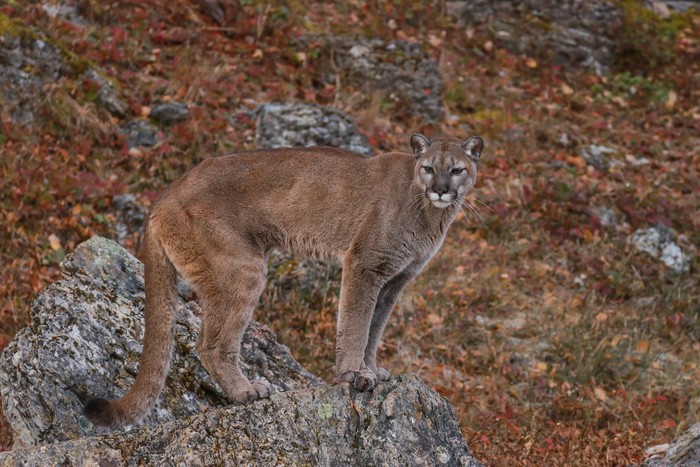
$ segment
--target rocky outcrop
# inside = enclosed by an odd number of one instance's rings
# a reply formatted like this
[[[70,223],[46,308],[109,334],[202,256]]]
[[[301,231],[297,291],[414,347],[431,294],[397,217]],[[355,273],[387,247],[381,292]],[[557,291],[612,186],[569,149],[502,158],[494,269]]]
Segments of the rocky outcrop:
[[[43,32],[35,30],[5,15],[0,12],[0,100],[2,104],[0,111],[11,118],[13,123],[29,127],[41,124],[42,114],[39,110],[47,104],[56,113],[55,105],[59,106],[64,97],[51,95],[51,85],[62,79],[78,78],[83,87],[95,89],[97,103],[113,115],[123,119],[127,113],[127,107],[119,98],[117,91],[113,85],[102,72],[92,68],[82,71],[89,62],[78,62],[75,57],[66,56],[57,43]],[[42,5],[43,9],[51,16],[66,14],[65,19],[78,21],[79,16],[73,16],[76,11],[74,6]]]
[[[700,466],[700,422],[692,426],[681,436],[670,444],[664,444],[647,449],[647,453],[651,455],[642,464],[643,467],[695,467]]]
[[[308,36],[298,39],[299,48],[320,47],[320,74],[318,78],[326,83],[356,90],[367,96],[378,95],[385,102],[393,105],[392,115],[411,117],[423,122],[436,122],[441,120],[443,115],[442,96],[444,86],[441,73],[436,62],[427,55],[418,44],[399,40],[388,42],[377,39],[352,38],[341,36]]]
[[[180,298],[177,306],[175,351],[170,374],[156,406],[136,430],[109,433],[106,429],[92,427],[79,415],[84,401],[91,396],[119,397],[131,386],[139,362],[143,329],[143,268],[141,263],[113,241],[96,236],[81,245],[63,261],[63,278],[40,293],[32,308],[32,325],[22,330],[0,356],[0,392],[5,416],[14,431],[15,450],[0,455],[1,465],[125,465],[301,465],[481,465],[472,458],[448,402],[411,375],[396,377],[368,393],[359,393],[345,385],[328,387],[298,364],[285,346],[278,344],[270,330],[254,322],[247,331],[243,343],[243,368],[249,377],[268,380],[276,392],[271,398],[246,406],[226,407],[226,398],[201,365],[194,349],[199,322],[197,303]],[[97,435],[101,437],[77,439]]]
[[[618,6],[613,1],[599,0],[584,1],[574,0],[559,1],[555,0],[495,0],[463,0],[446,2],[447,13],[454,18],[460,26],[486,27],[490,29],[500,45],[516,53],[537,57],[555,64],[570,67],[585,67],[599,74],[607,73],[614,60],[613,52],[616,28],[621,25],[621,14]]]
[[[19,332],[0,357],[0,390],[4,415],[13,428],[15,446],[39,445],[84,436],[77,422],[84,401],[93,396],[115,398],[123,395],[133,382],[142,348],[144,294],[141,262],[115,243],[99,236],[80,245],[63,263],[64,278],[40,292],[31,309],[32,325]],[[194,348],[200,320],[198,304],[180,299],[177,312],[176,341],[172,367],[165,390],[143,424],[159,424],[200,412],[208,407],[221,407],[227,403],[223,393],[200,364]],[[243,366],[249,377],[266,379],[277,392],[317,385],[322,382],[301,367],[292,357],[288,348],[277,343],[272,331],[254,322],[245,335],[243,346]]]
[[[417,466],[436,465],[476,467],[482,465],[472,457],[455,421],[453,411],[446,400],[411,376],[400,376],[381,384],[371,393],[358,393],[345,386],[321,387],[275,394],[268,400],[262,400],[251,405],[220,409],[163,424],[101,437],[76,440],[28,450],[18,450],[0,455],[0,465],[45,465],[47,461],[57,465],[257,465]]]
[[[349,116],[331,107],[302,103],[291,104],[285,103],[265,103],[258,108],[256,114],[256,141],[258,146],[262,148],[325,146],[338,147],[369,156],[374,155],[366,137],[360,133],[354,123]]]

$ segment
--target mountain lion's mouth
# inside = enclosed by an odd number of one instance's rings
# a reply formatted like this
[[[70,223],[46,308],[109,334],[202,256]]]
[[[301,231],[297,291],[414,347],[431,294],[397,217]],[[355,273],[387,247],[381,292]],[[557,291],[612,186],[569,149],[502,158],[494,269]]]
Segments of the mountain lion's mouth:
[[[431,200],[431,202],[434,206],[438,208],[443,209],[451,205],[451,201],[441,200]]]
[[[435,192],[426,192],[426,195],[433,205],[438,208],[443,209],[451,205],[455,198],[456,197],[448,193],[439,194]]]

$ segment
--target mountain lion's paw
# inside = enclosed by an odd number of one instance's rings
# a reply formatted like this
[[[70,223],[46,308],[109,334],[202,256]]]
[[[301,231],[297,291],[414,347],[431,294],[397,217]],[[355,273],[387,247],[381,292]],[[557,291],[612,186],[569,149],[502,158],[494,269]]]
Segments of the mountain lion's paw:
[[[379,381],[387,381],[391,378],[391,374],[385,369],[380,367],[381,368],[377,368],[376,374],[378,382]]]
[[[234,399],[238,402],[244,404],[248,404],[257,400],[270,397],[271,389],[269,382],[259,380],[255,380],[244,388],[235,394]]]
[[[360,391],[371,391],[377,386],[377,376],[371,369],[364,367],[357,371],[346,371],[339,378],[341,382],[350,382],[354,388]]]

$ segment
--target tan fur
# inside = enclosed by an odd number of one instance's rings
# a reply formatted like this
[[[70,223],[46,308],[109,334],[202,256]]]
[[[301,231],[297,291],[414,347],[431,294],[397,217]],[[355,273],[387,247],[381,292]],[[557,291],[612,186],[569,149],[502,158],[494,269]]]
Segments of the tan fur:
[[[146,231],[143,254],[146,286],[146,331],[143,356],[137,378],[128,394],[118,401],[91,400],[83,412],[94,423],[115,427],[135,422],[145,415],[161,392],[168,370],[173,336],[173,301],[176,270],[196,289],[203,307],[203,319],[197,349],[203,364],[233,402],[247,403],[269,395],[269,385],[260,381],[249,382],[239,367],[240,343],[266,281],[266,252],[272,247],[282,247],[301,254],[336,258],[342,261],[343,271],[337,328],[336,371],[338,380],[351,383],[358,390],[372,390],[380,379],[388,379],[388,373],[376,365],[376,351],[384,328],[401,290],[420,271],[441,245],[447,230],[476,178],[476,169],[483,143],[477,136],[463,142],[445,137],[432,141],[415,133],[410,140],[415,154],[390,153],[368,159],[343,150],[323,147],[256,151],[207,159],[167,189],[151,210]]]

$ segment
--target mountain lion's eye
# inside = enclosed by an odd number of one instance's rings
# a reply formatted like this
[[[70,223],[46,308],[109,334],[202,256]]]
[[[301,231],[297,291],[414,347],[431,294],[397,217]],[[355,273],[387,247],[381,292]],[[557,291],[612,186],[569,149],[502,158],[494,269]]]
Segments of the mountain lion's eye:
[[[430,166],[423,166],[424,171],[429,174],[435,173],[434,172],[434,168]]]
[[[464,168],[454,168],[451,170],[451,174],[453,175],[457,175],[461,174],[464,170]]]

